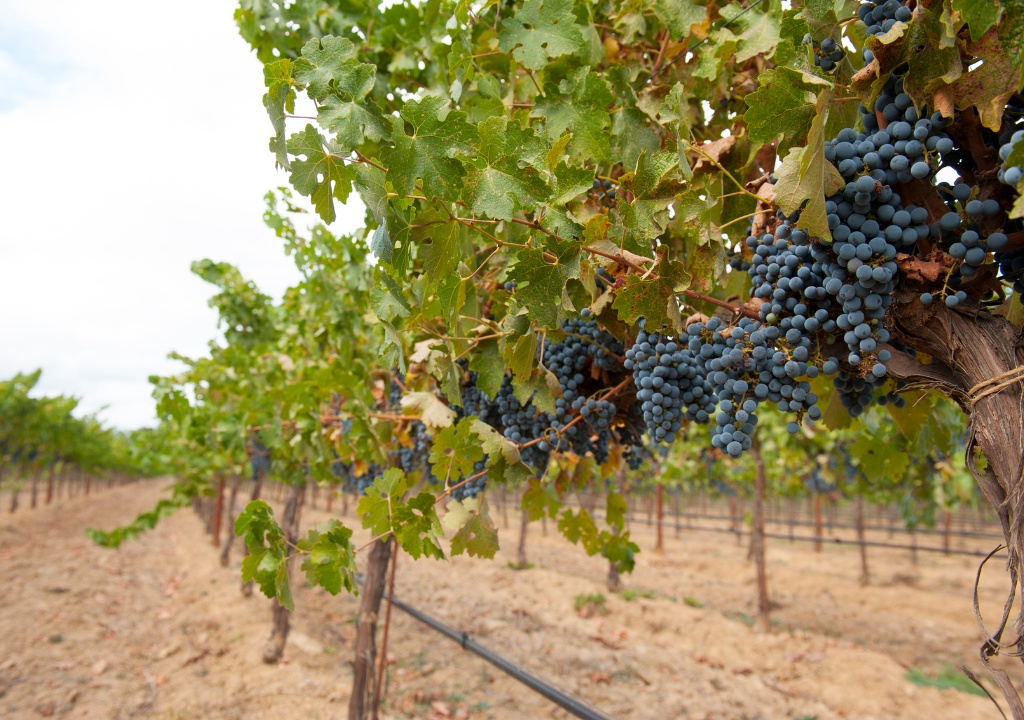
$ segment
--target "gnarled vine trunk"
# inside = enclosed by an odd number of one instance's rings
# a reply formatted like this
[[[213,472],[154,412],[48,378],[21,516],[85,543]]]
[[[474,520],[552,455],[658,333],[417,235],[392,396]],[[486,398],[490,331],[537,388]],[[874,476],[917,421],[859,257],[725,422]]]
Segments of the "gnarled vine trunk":
[[[951,310],[938,303],[926,307],[917,302],[914,289],[907,289],[898,295],[890,314],[890,325],[908,346],[931,357],[932,362],[924,366],[906,353],[894,352],[888,367],[891,376],[908,381],[908,388],[932,388],[955,401],[970,419],[967,462],[982,492],[994,508],[1003,530],[1009,552],[1008,565],[1012,585],[1018,585],[1022,577],[1024,553],[1024,418],[1021,381],[1012,377],[1004,381],[995,380],[1018,369],[1024,356],[1020,347],[1021,335],[1013,325],[1002,317],[985,313],[969,314],[968,308]],[[1024,708],[1004,671],[989,668],[1010,705],[1014,718],[1024,718]],[[977,446],[983,451],[987,465],[980,469],[972,455]],[[988,625],[997,643],[1003,631],[995,621]],[[1017,619],[1017,636],[1024,628],[1024,611],[1023,607]],[[914,259],[902,262],[908,272],[916,268]],[[994,653],[993,645],[987,644],[983,657]],[[1024,643],[1017,642],[1017,651],[1024,650]],[[922,273],[929,269],[921,263]]]
[[[268,664],[277,662],[283,655],[288,633],[290,629],[290,619],[288,610],[281,606],[275,598],[273,602],[272,617],[272,631],[270,640],[263,653],[263,661]],[[283,515],[281,525],[289,545],[293,546],[297,543],[299,536],[299,518],[305,492],[305,485],[290,486]]]
[[[356,648],[352,690],[349,706],[349,720],[366,720],[375,714],[372,701],[374,694],[373,682],[376,657],[376,628],[385,588],[388,564],[392,554],[392,542],[389,538],[373,543],[370,550],[364,577],[355,644]]]

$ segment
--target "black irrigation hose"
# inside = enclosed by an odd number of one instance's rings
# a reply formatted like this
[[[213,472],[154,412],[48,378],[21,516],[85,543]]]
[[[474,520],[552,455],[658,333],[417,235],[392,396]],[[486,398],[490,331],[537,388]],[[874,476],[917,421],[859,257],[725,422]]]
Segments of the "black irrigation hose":
[[[586,720],[614,720],[580,700],[553,686],[540,679],[473,640],[468,633],[458,631],[396,598],[390,598],[385,591],[384,598],[389,599],[393,606],[459,644],[462,648],[482,658],[532,690],[543,696],[574,716]],[[360,572],[357,576],[357,582],[362,585],[362,577]]]
[[[947,554],[965,555],[973,557],[986,557],[990,552],[983,551],[948,549],[926,546],[905,545],[829,537],[822,537],[797,535],[793,536],[775,533],[764,533],[765,538],[785,540],[860,546],[942,553]],[[684,529],[699,531],[725,533],[736,535],[751,535],[750,531],[746,530],[689,526]],[[653,525],[653,521],[642,519],[627,517],[627,521]]]

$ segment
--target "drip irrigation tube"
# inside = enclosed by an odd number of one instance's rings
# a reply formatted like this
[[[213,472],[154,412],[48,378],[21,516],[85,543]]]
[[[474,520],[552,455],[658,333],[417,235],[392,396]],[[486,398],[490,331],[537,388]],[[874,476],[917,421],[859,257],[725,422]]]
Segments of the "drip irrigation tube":
[[[585,720],[614,720],[582,701],[551,685],[473,640],[468,633],[456,630],[396,598],[390,598],[385,591],[384,598],[389,599],[393,606],[459,644],[463,649],[482,658],[513,678],[554,703],[567,712],[576,717]],[[360,572],[356,578],[358,583],[362,585],[362,577]]]

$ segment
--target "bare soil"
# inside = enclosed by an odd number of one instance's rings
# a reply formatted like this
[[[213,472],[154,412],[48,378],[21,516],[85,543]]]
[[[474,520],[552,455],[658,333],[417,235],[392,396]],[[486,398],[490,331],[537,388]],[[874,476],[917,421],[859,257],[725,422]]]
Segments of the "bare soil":
[[[932,677],[945,667],[964,664],[983,676],[976,654],[982,640],[970,606],[977,559],[921,553],[916,566],[905,551],[871,550],[873,585],[861,587],[857,549],[828,546],[818,555],[809,544],[768,540],[769,589],[776,606],[770,631],[760,633],[751,619],[755,601],[753,562],[731,536],[667,528],[664,556],[654,555],[652,530],[639,523],[630,528],[643,550],[633,574],[622,576],[627,593],[611,594],[604,587],[608,564],[561,539],[550,522],[546,537],[538,523],[530,526],[527,552],[534,568],[512,570],[519,522],[513,510],[508,529],[495,508],[503,548],[494,562],[457,557],[448,563],[399,557],[395,595],[616,718],[803,718],[998,718],[989,700],[957,690],[917,686],[906,678],[912,667]],[[122,524],[157,501],[162,484],[148,482],[0,516],[0,718],[346,718],[357,600],[297,586],[296,609],[285,658],[274,666],[260,661],[270,629],[270,600],[240,594],[237,550],[225,569],[195,513],[185,509],[148,534],[116,551],[92,546],[84,528]],[[565,712],[401,612],[393,612],[389,647],[385,718],[565,718]],[[996,618],[1005,597],[1005,576],[995,562],[980,584],[985,616]],[[321,509],[303,508],[304,528],[328,517]],[[604,594],[583,613],[574,610],[577,597]],[[983,548],[988,540],[972,540],[965,546]],[[1005,663],[1018,676],[1021,665]]]

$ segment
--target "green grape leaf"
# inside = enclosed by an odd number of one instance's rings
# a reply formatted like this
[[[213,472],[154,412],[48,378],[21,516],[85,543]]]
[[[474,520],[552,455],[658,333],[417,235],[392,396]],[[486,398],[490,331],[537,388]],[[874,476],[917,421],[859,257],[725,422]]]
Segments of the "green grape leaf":
[[[580,244],[576,242],[549,243],[548,249],[530,248],[520,250],[516,265],[508,272],[508,277],[517,283],[516,299],[528,309],[528,317],[546,326],[555,326],[559,318],[559,307],[551,301],[551,297],[560,297],[569,279],[580,277]]]
[[[451,541],[451,552],[453,556],[464,554],[471,556],[490,559],[494,557],[499,548],[496,528],[487,511],[488,507],[484,495],[479,495],[461,502],[453,500],[446,505],[446,513],[443,520],[444,527],[454,532]]]
[[[361,99],[372,89],[375,80],[376,66],[356,60],[358,49],[349,39],[329,36],[318,39],[311,39],[303,46],[301,57],[295,61],[295,77],[301,83],[307,86],[310,97],[321,103],[333,91],[350,98]]]
[[[464,418],[456,425],[445,428],[435,436],[429,458],[434,476],[446,482],[446,488],[461,478],[470,477],[473,473],[474,464],[484,458],[478,437],[473,429],[475,421],[471,418]]]
[[[631,249],[640,253],[647,251],[650,246],[649,241],[663,233],[668,220],[668,207],[683,188],[678,175],[678,156],[673,152],[662,151],[651,155],[642,152],[638,158],[635,172],[619,179],[634,195],[633,201],[621,207],[623,225],[628,229],[631,242]]]
[[[776,69],[770,69],[758,76],[759,88],[744,98],[748,108],[743,118],[748,127],[751,143],[766,144],[780,138],[780,153],[794,145],[801,144],[806,137],[815,116],[815,95],[794,82],[793,74]]]
[[[497,219],[510,220],[516,211],[532,212],[537,203],[547,198],[549,192],[546,183],[536,169],[527,165],[527,158],[539,155],[542,150],[541,142],[536,136],[532,128],[524,130],[514,121],[510,123],[508,116],[491,117],[478,125],[480,140],[480,156],[487,164],[474,179],[474,184],[469,186],[468,200],[474,212]]]
[[[592,169],[568,165],[561,161],[554,169],[554,180],[551,190],[553,196],[549,202],[553,205],[564,205],[575,198],[591,189],[594,178],[594,173]],[[570,136],[566,135],[562,137],[568,138]]]
[[[1002,9],[998,0],[952,0],[951,5],[953,11],[958,12],[969,27],[972,40],[978,40],[994,25],[998,22]]]
[[[469,369],[477,373],[477,387],[491,399],[495,398],[501,386],[505,373],[505,367],[501,354],[498,339],[490,339],[481,342],[477,345],[476,352],[470,357]]]
[[[628,505],[624,497],[616,491],[609,491],[606,501],[606,521],[609,525],[624,529],[626,515],[628,511]]]
[[[529,521],[535,521],[544,517],[555,518],[562,506],[561,502],[553,485],[549,483],[541,483],[537,478],[531,478],[522,497],[522,509],[526,511]]]
[[[236,536],[243,537],[249,554],[242,562],[242,582],[256,582],[265,596],[272,598],[276,597],[281,605],[290,610],[294,609],[291,601],[286,562],[288,547],[285,540],[285,534],[274,518],[272,509],[265,501],[257,500],[249,503],[241,514],[237,518],[234,529]]]
[[[422,557],[431,557],[444,560],[445,556],[438,537],[443,533],[440,521],[434,508],[435,496],[428,492],[422,491],[405,505],[400,504],[395,507],[391,520],[396,539],[403,549],[415,559]]]
[[[693,0],[645,0],[644,5],[651,9],[668,30],[672,40],[677,42],[681,39],[690,35],[692,25],[702,25],[707,15],[707,8],[694,3]]]
[[[371,290],[371,308],[378,317],[387,322],[393,322],[396,318],[407,317],[412,314],[412,310],[404,296],[401,288],[393,278],[385,272],[381,271],[380,280]]]
[[[472,430],[479,438],[483,452],[489,456],[499,456],[509,464],[514,464],[520,462],[520,453],[516,444],[506,438],[490,425],[478,419],[473,419]]]
[[[571,157],[581,162],[607,162],[610,158],[610,144],[607,136],[612,121],[607,109],[615,99],[606,80],[585,66],[573,72],[556,87],[549,85],[545,87],[544,95],[538,99],[532,112],[533,116],[544,118],[547,135],[552,142],[558,139],[568,130],[572,133],[572,141],[569,145]]]
[[[441,207],[433,206],[416,216],[412,226],[411,239],[418,247],[418,251],[423,260],[425,272],[433,281],[438,282],[454,273],[462,257],[461,247],[464,237],[461,226]]]
[[[356,565],[354,549],[351,542],[352,531],[336,520],[332,519],[320,523],[314,528],[309,530],[307,537],[299,539],[298,547],[308,555],[302,564],[302,568],[311,584],[322,587],[333,595],[337,595],[343,588],[348,592],[358,594],[358,587],[355,580]]]
[[[722,17],[734,22],[730,27],[739,31],[735,63],[742,63],[760,54],[770,56],[779,42],[781,25],[778,11],[770,9],[766,12],[744,12],[743,8],[737,4],[727,4],[721,8]]]
[[[806,148],[792,148],[776,173],[778,180],[774,187],[776,204],[788,215],[802,208],[798,225],[811,235],[827,242],[832,241],[825,210],[825,198],[845,186],[845,182],[834,165],[826,160],[824,154],[824,125],[829,91],[823,90],[817,100],[817,113],[809,131]]]
[[[367,140],[378,142],[389,138],[392,128],[375,103],[361,101],[345,100],[331,95],[317,108],[317,116],[321,126],[335,133],[335,140],[340,147],[347,149],[356,149]]]
[[[533,370],[530,375],[524,378],[517,376],[513,383],[514,394],[522,405],[530,401],[539,411],[553,414],[555,410],[555,398],[561,396],[561,386],[554,373],[541,366]]]
[[[264,81],[268,89],[264,99],[264,104],[275,132],[270,144],[271,149],[275,154],[277,164],[286,169],[289,165],[286,144],[285,120],[288,113],[294,113],[296,96],[295,83],[292,77],[293,62],[287,58],[264,65]]]
[[[677,292],[689,286],[689,275],[681,263],[667,260],[663,250],[659,249],[661,260],[657,266],[658,275],[645,279],[633,273],[627,276],[624,286],[617,290],[612,307],[617,313],[619,320],[629,325],[633,325],[641,318],[645,318],[645,326],[649,332],[671,328],[678,332],[682,330],[682,321],[676,296]]]
[[[499,46],[504,53],[511,51],[514,59],[531,70],[542,70],[550,60],[568,54],[574,54],[585,49],[586,45],[580,27],[576,24],[573,9],[573,0],[526,0],[513,17],[503,20],[498,34]]]
[[[600,554],[610,562],[616,563],[620,572],[632,572],[635,566],[635,557],[640,551],[640,547],[630,540],[630,536],[628,532],[617,534],[601,531],[598,538],[598,543],[600,547]]]
[[[417,178],[422,180],[424,194],[429,198],[437,197],[452,201],[460,198],[466,172],[461,162],[453,156],[457,154],[471,155],[476,138],[475,129],[466,122],[466,112],[450,111],[441,119],[442,112],[447,109],[447,101],[440,97],[429,95],[420,100],[410,100],[401,108],[401,117],[392,117],[394,146],[383,150],[382,158],[388,169],[387,176],[401,197],[414,193]],[[413,128],[412,136],[405,134],[405,122]]]
[[[723,28],[709,33],[707,42],[703,43],[698,51],[698,60],[696,69],[693,77],[714,81],[722,74],[726,62],[735,57],[738,44],[738,39],[730,30]]]
[[[343,163],[339,154],[340,150],[330,142],[325,145],[324,139],[312,124],[307,124],[304,130],[289,137],[286,145],[288,153],[294,156],[305,155],[305,160],[294,159],[291,163],[290,181],[299,193],[310,197],[319,216],[330,225],[336,218],[334,199],[346,202],[356,176],[354,170]]]
[[[392,529],[391,519],[392,507],[401,497],[407,488],[406,476],[402,470],[397,468],[388,468],[381,476],[375,479],[373,485],[367,489],[365,494],[359,501],[357,505],[357,512],[362,518],[363,527],[369,529],[375,536],[383,534]]]
[[[582,508],[576,513],[567,508],[562,511],[557,524],[559,530],[572,544],[581,544],[588,555],[593,555],[600,551],[598,530],[589,512]]]

